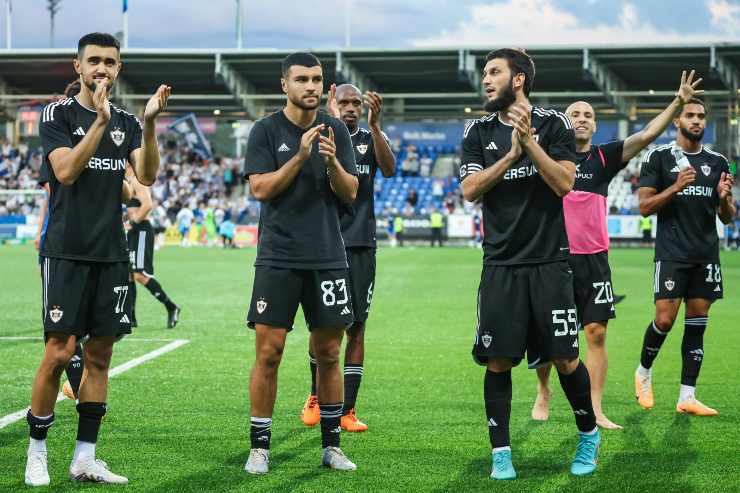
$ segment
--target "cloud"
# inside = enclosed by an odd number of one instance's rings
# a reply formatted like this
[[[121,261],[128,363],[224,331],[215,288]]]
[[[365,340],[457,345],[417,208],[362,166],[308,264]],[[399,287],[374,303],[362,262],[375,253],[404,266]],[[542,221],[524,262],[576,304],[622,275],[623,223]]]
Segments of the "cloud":
[[[444,30],[439,34],[413,40],[412,45],[419,47],[434,47],[455,45],[520,46],[545,45],[601,45],[618,43],[625,44],[707,42],[736,40],[740,39],[737,28],[740,17],[740,6],[731,4],[726,0],[710,0],[707,5],[712,15],[712,24],[722,32],[693,33],[656,27],[649,19],[641,18],[636,7],[632,3],[624,2],[617,23],[585,23],[574,14],[558,7],[553,0],[506,0],[491,4],[478,4],[471,7],[470,17],[460,23],[452,30]]]
[[[726,0],[709,0],[708,5],[708,9],[711,16],[711,24],[724,33],[737,37],[737,33],[740,28],[740,4],[736,3],[732,3]]]

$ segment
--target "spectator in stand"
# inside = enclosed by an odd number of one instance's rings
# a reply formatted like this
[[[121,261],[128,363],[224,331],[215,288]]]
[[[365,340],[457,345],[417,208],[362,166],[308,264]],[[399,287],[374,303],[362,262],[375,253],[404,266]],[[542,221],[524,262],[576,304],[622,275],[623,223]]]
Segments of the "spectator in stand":
[[[427,177],[431,176],[433,161],[428,155],[424,155],[420,160],[420,176]]]
[[[411,206],[415,208],[417,206],[418,202],[418,194],[416,190],[412,188],[411,187],[408,191],[406,200]]]
[[[439,178],[433,181],[432,188],[432,195],[435,200],[441,200],[444,195],[444,180]]]

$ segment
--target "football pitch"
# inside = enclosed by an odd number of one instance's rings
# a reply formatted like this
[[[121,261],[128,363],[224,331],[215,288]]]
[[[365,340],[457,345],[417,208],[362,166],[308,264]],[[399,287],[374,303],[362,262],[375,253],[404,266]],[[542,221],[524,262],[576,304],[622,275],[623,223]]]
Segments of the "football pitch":
[[[84,490],[171,492],[185,491],[428,492],[487,491],[557,492],[740,492],[740,360],[735,352],[740,348],[740,252],[722,253],[725,298],[712,307],[697,397],[721,413],[715,418],[693,418],[674,412],[679,383],[683,309],[654,366],[655,408],[645,412],[635,403],[633,378],[644,330],[652,317],[652,250],[616,250],[610,254],[615,292],[627,295],[608,331],[610,366],[604,401],[606,415],[626,428],[620,431],[602,430],[601,455],[595,477],[576,478],[567,473],[576,446],[576,422],[554,374],[550,421],[536,424],[529,418],[536,387],[535,373],[521,366],[515,369],[511,425],[513,456],[519,480],[505,483],[490,481],[490,448],[482,397],[483,370],[469,357],[476,323],[476,294],[481,268],[481,249],[381,248],[378,253],[378,275],[366,337],[365,373],[358,401],[358,416],[371,427],[365,434],[342,433],[342,448],[359,467],[355,473],[334,472],[320,468],[320,430],[303,426],[298,417],[310,383],[307,355],[308,332],[300,315],[288,340],[280,372],[278,396],[274,416],[270,473],[263,477],[251,476],[242,470],[249,451],[249,412],[247,382],[254,355],[254,335],[243,325],[249,301],[255,251],[170,247],[155,253],[156,276],[170,297],[184,308],[176,330],[165,330],[165,310],[145,289],[138,287],[137,329],[115,348],[113,366],[140,361],[111,379],[107,414],[101,429],[98,454],[114,471],[130,478],[126,488],[85,485]],[[29,404],[31,383],[42,353],[41,286],[35,252],[31,247],[0,247],[0,420]],[[74,444],[77,416],[72,400],[57,403],[55,424],[48,434],[50,491],[76,491],[82,488],[66,479]],[[22,491],[28,431],[24,418],[0,429],[0,491]],[[187,341],[167,352],[152,353],[176,340]]]

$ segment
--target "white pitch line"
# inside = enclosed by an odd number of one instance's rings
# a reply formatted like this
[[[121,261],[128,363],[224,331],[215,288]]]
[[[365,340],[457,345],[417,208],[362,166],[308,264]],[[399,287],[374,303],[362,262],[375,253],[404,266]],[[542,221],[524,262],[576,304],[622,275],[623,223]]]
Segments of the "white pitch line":
[[[170,342],[178,339],[158,338],[130,338],[126,337],[121,340],[117,344],[121,342]],[[9,341],[18,340],[43,340],[44,338],[40,336],[0,336],[0,341],[5,340],[11,340]]]
[[[189,340],[177,339],[162,347],[138,357],[109,370],[109,378],[119,375],[135,367],[160,356],[166,353],[174,350],[190,342]],[[0,418],[0,429],[1,429],[26,417],[29,407],[23,409]],[[60,392],[57,397],[56,402],[59,402],[67,398]]]

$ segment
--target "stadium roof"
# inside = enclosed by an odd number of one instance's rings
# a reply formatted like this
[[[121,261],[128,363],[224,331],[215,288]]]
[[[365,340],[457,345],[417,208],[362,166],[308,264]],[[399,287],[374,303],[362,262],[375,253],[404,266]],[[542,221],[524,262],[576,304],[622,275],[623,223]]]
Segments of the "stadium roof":
[[[740,88],[740,43],[714,45],[579,47],[534,47],[526,49],[536,62],[535,90],[531,97],[536,104],[564,107],[575,99],[587,99],[602,116],[610,114],[635,117],[658,109],[673,97],[683,69],[695,69],[704,79],[705,98],[715,115],[736,115]],[[124,65],[115,95],[121,104],[131,108],[144,103],[160,82],[174,86],[170,109],[174,112],[192,111],[201,114],[211,114],[218,109],[223,117],[253,118],[282,106],[284,100],[279,79],[281,61],[291,51],[281,50],[189,49],[129,49],[122,52]],[[386,102],[385,112],[397,119],[455,119],[476,114],[481,106],[480,76],[489,48],[376,50],[372,49],[344,49],[336,51],[314,51],[323,63],[327,82],[353,82],[362,89],[375,89],[382,93]],[[60,93],[75,76],[71,61],[76,51],[67,49],[37,50],[0,50],[0,105],[8,110],[35,100],[42,102]]]

